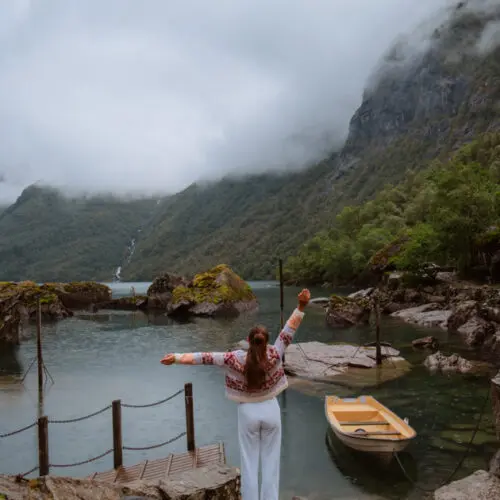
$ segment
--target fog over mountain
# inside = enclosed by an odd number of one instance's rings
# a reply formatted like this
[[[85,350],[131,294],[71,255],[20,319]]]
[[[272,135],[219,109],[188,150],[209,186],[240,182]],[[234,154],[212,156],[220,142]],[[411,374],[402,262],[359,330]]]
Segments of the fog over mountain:
[[[291,0],[187,1],[77,0],[12,0],[1,4],[0,26],[0,203],[12,201],[26,185],[37,181],[73,191],[112,192],[119,194],[162,193],[174,192],[199,179],[214,179],[229,172],[240,173],[297,168],[323,157],[342,142],[347,134],[349,119],[361,101],[363,90],[383,54],[399,36],[409,33],[430,17],[423,28],[426,34],[439,19],[439,10],[456,3],[450,0]],[[494,41],[495,30],[485,36],[485,48]],[[425,36],[416,34],[415,40],[425,41]]]

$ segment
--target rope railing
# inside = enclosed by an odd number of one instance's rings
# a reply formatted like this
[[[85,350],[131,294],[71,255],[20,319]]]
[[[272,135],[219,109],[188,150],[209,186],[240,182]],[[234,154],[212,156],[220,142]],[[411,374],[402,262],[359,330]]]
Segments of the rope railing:
[[[138,405],[122,403],[121,406],[125,408],[147,408],[157,406],[165,403],[176,397],[185,391],[183,390],[185,389],[180,389],[180,390],[170,396],[166,398],[152,403],[140,405]]]
[[[96,456],[82,461],[69,464],[50,464],[51,469],[52,468],[66,468],[78,466],[93,462],[102,458],[113,452],[115,450],[112,448],[104,452],[99,455]]]
[[[148,404],[127,404],[117,400],[99,410],[83,416],[69,419],[50,419],[46,416],[42,416],[36,421],[26,426],[10,432],[0,434],[0,439],[19,434],[37,426],[38,430],[38,448],[39,464],[28,471],[16,476],[22,479],[38,469],[40,476],[48,475],[50,468],[66,468],[79,466],[93,462],[113,453],[115,470],[123,465],[123,450],[130,451],[142,451],[159,448],[172,443],[185,436],[187,437],[187,451],[194,451],[195,447],[194,432],[194,413],[192,383],[186,383],[184,388],[165,398]],[[48,429],[48,424],[62,424],[77,423],[104,413],[112,409],[113,439],[113,447],[98,455],[81,461],[68,464],[54,464],[49,462]],[[121,408],[149,408],[163,404],[173,399],[183,393],[185,394],[186,430],[163,442],[141,447],[123,446],[122,441]]]
[[[33,423],[21,428],[14,431],[9,432],[2,434],[0,434],[0,439],[3,438],[9,437],[23,432],[32,428],[36,426],[38,422],[37,421],[33,422]]]
[[[124,450],[137,451],[141,451],[159,448],[165,446],[174,442],[181,438],[187,434],[186,431],[182,432],[176,436],[168,440],[161,443],[156,444],[143,447],[135,447],[123,446],[122,449]]]
[[[110,409],[111,409],[112,405],[109,405],[97,411],[81,417],[78,417],[71,419],[58,420],[54,419],[49,419],[48,422],[52,424],[66,424],[78,422],[88,419],[103,413]]]

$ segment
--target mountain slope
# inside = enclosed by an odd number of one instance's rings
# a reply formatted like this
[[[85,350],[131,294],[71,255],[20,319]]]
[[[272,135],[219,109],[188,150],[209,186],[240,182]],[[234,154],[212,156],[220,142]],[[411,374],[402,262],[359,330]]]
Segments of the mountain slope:
[[[364,94],[362,104],[351,120],[349,136],[341,152],[298,174],[289,174],[285,177],[269,176],[252,177],[242,180],[226,180],[207,188],[192,187],[165,202],[161,209],[159,218],[138,243],[136,257],[123,273],[130,278],[148,278],[160,270],[167,268],[190,272],[221,262],[226,262],[247,278],[273,277],[278,256],[285,258],[297,252],[297,247],[315,231],[333,224],[335,215],[346,204],[357,203],[372,197],[388,182],[399,182],[410,169],[422,169],[434,158],[446,159],[457,147],[479,135],[500,128],[500,48],[481,54],[476,48],[488,23],[498,20],[500,10],[483,14],[475,14],[462,7],[456,9],[449,21],[433,33],[430,48],[425,53],[402,61],[398,60],[397,47],[389,54],[379,73],[378,81]]]
[[[112,278],[115,270],[122,262],[126,247],[137,230],[148,220],[155,205],[155,200],[122,201],[108,197],[95,197],[87,199],[68,199],[55,190],[32,186],[24,190],[16,202],[0,214],[0,276],[2,280],[21,280],[58,281],[91,279],[108,280]]]

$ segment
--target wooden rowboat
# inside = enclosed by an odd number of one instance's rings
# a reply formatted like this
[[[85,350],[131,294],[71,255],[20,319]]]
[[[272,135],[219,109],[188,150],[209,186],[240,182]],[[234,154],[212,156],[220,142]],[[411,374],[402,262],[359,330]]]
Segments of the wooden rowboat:
[[[409,426],[407,419],[403,420],[371,396],[361,396],[357,398],[340,398],[336,396],[325,396],[325,413],[332,430],[341,442],[355,450],[383,455],[404,450],[416,435],[415,430]]]

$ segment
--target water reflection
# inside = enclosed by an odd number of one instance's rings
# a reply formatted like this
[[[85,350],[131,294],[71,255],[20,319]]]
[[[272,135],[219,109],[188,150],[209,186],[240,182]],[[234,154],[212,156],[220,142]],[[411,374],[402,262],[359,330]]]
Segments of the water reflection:
[[[13,345],[0,342],[0,378],[8,377],[10,378],[14,378],[22,375],[23,371],[23,367],[20,358],[18,345]]]

